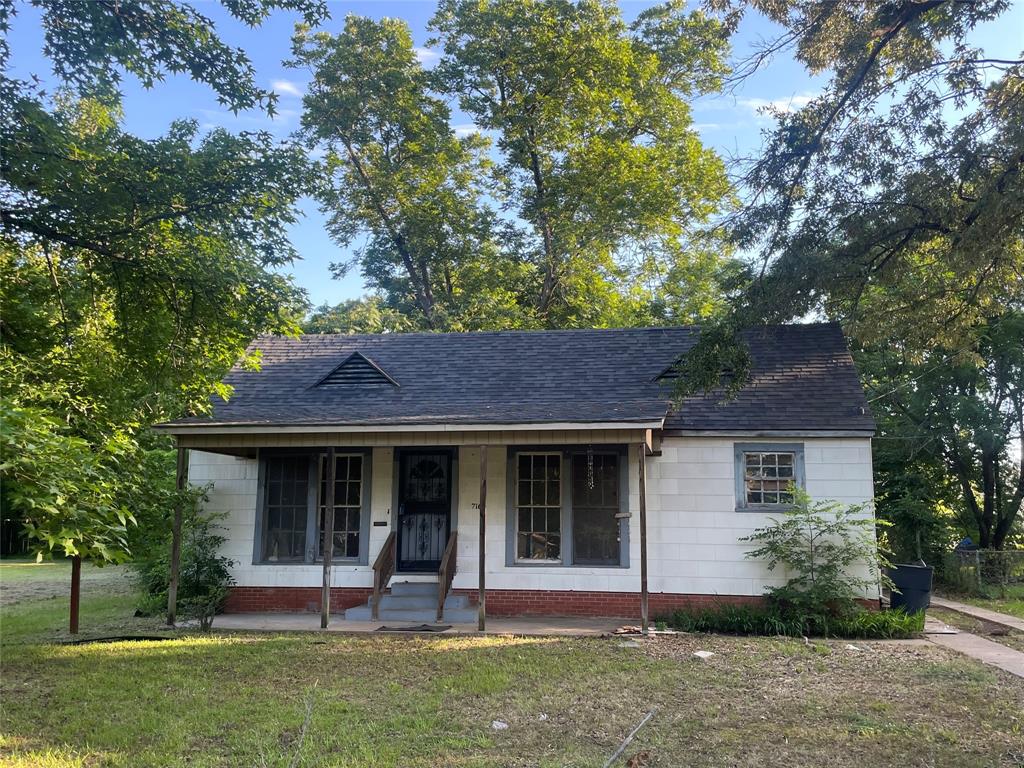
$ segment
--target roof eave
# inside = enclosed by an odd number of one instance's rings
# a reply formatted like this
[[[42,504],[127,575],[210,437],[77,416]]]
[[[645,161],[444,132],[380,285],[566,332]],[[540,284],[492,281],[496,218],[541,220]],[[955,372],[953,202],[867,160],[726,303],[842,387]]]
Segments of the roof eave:
[[[222,423],[193,423],[183,424],[171,422],[154,425],[154,428],[171,434],[218,434],[289,433],[327,433],[442,432],[511,431],[612,430],[622,430],[663,429],[664,418],[657,419],[574,422],[570,421],[548,422],[509,422],[463,423],[440,422],[432,423],[400,423],[361,425],[329,424],[295,424],[273,423],[256,424]]]

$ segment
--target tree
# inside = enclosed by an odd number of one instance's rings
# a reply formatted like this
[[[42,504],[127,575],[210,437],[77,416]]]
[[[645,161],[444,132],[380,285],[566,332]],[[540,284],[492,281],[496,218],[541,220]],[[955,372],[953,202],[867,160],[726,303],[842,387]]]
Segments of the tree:
[[[766,135],[762,151],[734,167],[744,206],[724,223],[734,244],[752,254],[750,281],[725,322],[710,329],[684,365],[683,392],[720,386],[722,370],[744,371],[749,361],[735,334],[740,327],[816,315],[841,321],[854,342],[858,360],[873,378],[885,441],[904,441],[914,463],[880,465],[881,500],[900,499],[895,514],[909,513],[912,525],[934,518],[935,509],[949,500],[946,481],[924,488],[923,478],[953,479],[959,491],[951,498],[971,528],[993,546],[1000,526],[994,473],[1002,477],[1004,501],[1012,507],[1014,470],[999,470],[1017,433],[1014,419],[992,414],[1012,401],[999,370],[1001,349],[985,340],[997,325],[1002,335],[1017,333],[1003,319],[1024,309],[1024,184],[1024,57],[998,58],[970,45],[971,34],[979,24],[998,18],[1009,6],[1001,0],[960,3],[934,0],[879,2],[739,3],[717,0],[711,4],[735,22],[752,7],[782,27],[783,33],[734,69],[733,84],[787,50],[815,74],[829,74],[826,87],[801,109],[774,110],[775,125]],[[882,394],[891,391],[920,398],[904,413]],[[948,366],[951,378],[942,379],[930,368]]]
[[[317,334],[338,333],[395,333],[409,330],[412,322],[408,316],[385,306],[379,298],[371,296],[366,298],[349,300],[334,306],[324,304],[314,309],[303,323],[302,328],[305,333]]]
[[[166,71],[187,72],[210,86],[230,109],[273,108],[273,96],[257,87],[247,58],[218,39],[209,21],[189,6],[145,1],[79,3],[40,0],[47,50],[62,85],[54,95],[9,75],[7,46],[0,46],[4,70],[0,95],[0,260],[3,272],[0,371],[5,383],[0,403],[5,415],[0,463],[4,508],[23,520],[37,553],[116,562],[128,556],[129,526],[136,518],[164,520],[177,492],[166,472],[167,440],[146,432],[151,423],[206,407],[223,374],[258,332],[294,330],[305,300],[274,268],[294,256],[284,233],[294,218],[294,201],[309,181],[302,155],[259,133],[234,136],[219,130],[200,138],[195,122],[175,122],[164,137],[146,142],[120,130],[117,85],[123,71],[152,86]],[[273,8],[299,9],[312,22],[324,14],[317,0],[244,0],[227,4],[235,17],[255,25]],[[0,28],[9,31],[16,5],[0,1]]]
[[[328,227],[335,240],[346,246],[360,233],[370,237],[360,259],[369,285],[391,297],[393,305],[427,328],[445,327],[457,301],[457,274],[474,267],[483,274],[495,255],[489,241],[493,218],[479,203],[487,162],[479,136],[457,139],[449,123],[451,111],[442,100],[428,93],[427,74],[415,60],[410,33],[404,22],[388,19],[378,22],[349,15],[343,32],[337,36],[300,30],[294,45],[295,64],[311,68],[315,74],[304,100],[303,133],[310,145],[326,148],[325,181],[319,196],[329,214]]]
[[[901,451],[915,450],[923,454],[908,462],[911,476],[938,462],[949,480],[938,479],[938,486],[928,489],[935,500],[951,497],[962,510],[961,523],[982,548],[1003,548],[1018,519],[1024,497],[1024,457],[1021,442],[1024,438],[1024,312],[1011,310],[976,327],[976,342],[969,350],[938,347],[928,352],[918,363],[917,356],[892,348],[873,350],[874,371],[885,389],[877,395],[877,407],[886,414],[887,431],[905,443]],[[883,474],[883,489],[904,481],[909,468],[893,467],[891,476]],[[915,498],[915,494],[903,494],[903,505]],[[923,515],[925,525],[931,522]]]
[[[698,12],[683,14],[677,2],[651,9],[627,27],[611,3],[502,0],[494,2],[442,2],[431,24],[445,52],[436,68],[427,72],[416,62],[407,28],[401,22],[349,18],[340,36],[298,34],[295,63],[312,68],[314,79],[305,103],[303,131],[310,145],[327,149],[327,187],[321,194],[337,239],[346,245],[361,233],[369,242],[354,258],[372,285],[393,308],[416,307],[417,324],[438,328],[597,326],[679,321],[717,309],[721,244],[700,231],[726,201],[728,186],[720,159],[701,145],[691,123],[687,99],[717,87],[724,72],[725,32],[720,24]],[[477,126],[466,137],[458,138],[445,100],[455,98]]]
[[[24,97],[31,84],[11,79],[8,74],[9,47],[6,42],[19,4],[34,6],[40,10],[47,57],[51,59],[55,75],[64,85],[84,97],[95,97],[108,104],[119,101],[118,86],[125,72],[133,76],[149,89],[165,78],[167,72],[186,73],[195,81],[210,86],[222,103],[235,111],[258,107],[273,111],[277,95],[255,85],[255,71],[245,51],[227,46],[216,33],[215,23],[188,4],[148,0],[97,0],[87,3],[63,0],[0,0],[0,65],[4,87],[0,103],[5,106]],[[226,0],[222,4],[235,19],[251,27],[259,26],[275,9],[299,11],[308,25],[317,23],[327,17],[325,0]]]

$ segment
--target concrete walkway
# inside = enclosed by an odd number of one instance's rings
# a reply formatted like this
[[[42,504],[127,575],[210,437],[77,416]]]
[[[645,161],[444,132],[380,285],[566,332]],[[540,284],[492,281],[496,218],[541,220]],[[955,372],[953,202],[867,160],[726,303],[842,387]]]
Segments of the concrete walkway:
[[[953,600],[931,596],[931,606],[954,611],[982,620],[1000,625],[1017,631],[1024,632],[1024,619]]]
[[[959,652],[984,663],[1004,670],[1019,677],[1024,678],[1024,653],[992,641],[967,632],[960,632],[956,634],[930,634],[926,636],[930,642]]]
[[[995,666],[1024,679],[1024,653],[1015,649],[965,631],[958,631],[930,617],[926,617],[925,635],[927,640],[933,643],[956,651],[989,665]],[[960,602],[932,596],[930,606],[957,612],[983,621],[1024,632],[1024,621],[1015,617]]]
[[[569,636],[600,636],[611,635],[620,626],[636,623],[635,619],[595,618],[569,617],[537,618],[488,618],[486,624],[486,635]],[[320,616],[316,613],[235,613],[216,616],[213,627],[218,630],[267,631],[320,631]],[[379,621],[353,621],[338,617],[331,620],[327,631],[342,633],[371,633],[380,631],[382,627],[397,628],[406,626],[409,622]],[[440,632],[424,632],[424,634],[451,635],[480,634],[475,623],[450,623],[449,628]],[[400,634],[416,634],[410,631],[401,631]]]

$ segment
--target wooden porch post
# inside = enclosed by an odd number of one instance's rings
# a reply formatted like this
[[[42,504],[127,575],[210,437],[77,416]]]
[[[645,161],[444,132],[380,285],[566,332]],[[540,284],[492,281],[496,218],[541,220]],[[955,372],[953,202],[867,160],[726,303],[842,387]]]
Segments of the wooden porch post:
[[[638,447],[639,479],[639,511],[640,533],[641,625],[641,635],[647,635],[649,622],[648,595],[647,527],[646,492],[646,446],[643,442]]]
[[[478,597],[478,631],[485,632],[486,616],[485,560],[486,552],[486,506],[487,484],[487,445],[480,445],[480,484],[479,517],[479,551],[478,556],[479,562]]]
[[[69,626],[69,634],[77,634],[79,630],[80,580],[81,582],[81,555],[74,555],[72,559],[71,586]]]
[[[333,553],[333,535],[335,496],[335,448],[331,447],[327,449],[326,460],[325,496],[324,503],[325,511],[323,528],[323,575],[321,605],[321,628],[326,629],[329,623],[330,612],[331,568]]]
[[[168,603],[167,624],[173,627],[176,621],[177,596],[179,584],[179,578],[183,516],[183,502],[181,495],[187,484],[187,450],[179,446],[177,450],[176,475],[176,489],[178,493],[178,498],[175,503],[172,531],[172,541],[169,584],[168,589]]]

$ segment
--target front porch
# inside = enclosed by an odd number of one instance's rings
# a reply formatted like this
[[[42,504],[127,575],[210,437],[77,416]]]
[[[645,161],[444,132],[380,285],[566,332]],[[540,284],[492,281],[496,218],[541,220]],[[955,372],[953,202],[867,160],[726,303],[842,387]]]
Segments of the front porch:
[[[452,630],[544,633],[562,624],[570,631],[606,632],[621,624],[595,616],[631,616],[634,625],[647,616],[645,470],[641,458],[654,450],[652,429],[646,425],[602,424],[566,429],[553,424],[534,429],[399,432],[375,429],[334,432],[295,429],[264,432],[229,427],[177,435],[183,471],[178,481],[214,485],[207,509],[225,516],[225,553],[235,561],[235,584],[219,626],[225,627],[245,616],[245,628],[307,628],[312,623],[339,631],[378,631],[380,627],[443,623]],[[542,614],[522,621],[515,616]]]

